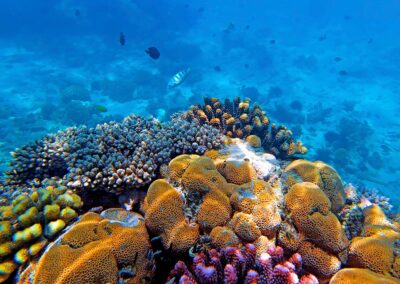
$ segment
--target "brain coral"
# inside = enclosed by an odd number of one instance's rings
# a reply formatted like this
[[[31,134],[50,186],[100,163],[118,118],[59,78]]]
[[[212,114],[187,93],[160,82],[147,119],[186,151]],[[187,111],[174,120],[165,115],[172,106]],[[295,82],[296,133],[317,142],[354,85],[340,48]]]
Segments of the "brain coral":
[[[98,125],[94,128],[79,127],[66,129],[55,134],[51,134],[36,142],[18,149],[12,153],[11,170],[7,172],[8,177],[6,181],[8,185],[22,184],[36,178],[40,180],[54,176],[63,177],[65,185],[75,189],[102,189],[114,192],[120,192],[133,187],[141,187],[149,183],[154,179],[157,168],[162,164],[167,162],[176,155],[186,153],[202,153],[206,150],[221,147],[223,136],[215,129],[207,125],[200,126],[182,119],[178,116],[174,116],[169,122],[164,125],[154,119],[145,119],[132,115],[125,118],[122,123],[112,122]]]
[[[0,207],[0,282],[5,281],[14,270],[34,257],[47,245],[48,241],[52,239],[69,223],[79,214],[76,211],[82,206],[82,202],[79,196],[68,191],[66,187],[52,185],[45,188],[39,188],[33,191],[30,195],[22,194],[15,197],[9,205]]]
[[[284,126],[278,126],[270,123],[269,119],[259,105],[250,106],[250,99],[242,101],[237,96],[233,101],[226,99],[223,103],[215,98],[204,98],[204,105],[195,105],[182,116],[189,121],[194,121],[199,124],[204,125],[211,125],[216,128],[224,134],[231,137],[245,138],[252,135],[256,135],[260,138],[262,146],[264,150],[281,158],[286,158],[298,154],[303,154],[308,151],[301,143],[294,140],[292,132]],[[257,140],[252,137],[248,140]]]
[[[313,267],[316,275],[324,279],[334,274],[340,267],[341,263],[340,259],[348,244],[348,240],[336,216],[330,211],[331,207],[331,202],[321,189],[315,184],[308,182],[294,184],[285,196],[285,201],[290,219],[294,221],[295,231],[302,236],[293,236],[292,239],[286,237],[280,242],[289,249],[298,248],[304,259],[304,265],[309,268]],[[292,244],[293,240],[297,240],[299,244]],[[285,232],[290,234],[290,231]]]
[[[28,269],[21,276],[21,282],[28,279],[33,279],[33,283],[51,284],[64,283],[121,283],[142,283],[150,280],[153,274],[153,263],[150,242],[143,219],[139,214],[125,211],[121,209],[109,209],[100,215],[93,213],[87,213],[73,226],[53,244],[49,247],[39,260],[34,269]]]
[[[394,224],[386,217],[381,208],[377,205],[371,205],[363,209],[364,219],[364,224],[361,236],[353,239],[349,247],[348,264],[351,267],[366,268],[378,273],[387,274],[392,273],[393,275],[397,274],[395,262],[396,262],[395,254],[396,252],[395,245],[400,239],[400,234]]]
[[[321,161],[312,162],[300,159],[292,162],[285,169],[285,178],[289,186],[299,182],[311,182],[316,184],[327,196],[331,202],[332,212],[339,212],[344,205],[346,197],[341,179],[337,172],[331,167]]]
[[[176,252],[183,252],[190,248],[195,242],[199,236],[199,229],[203,232],[210,232],[214,227],[223,226],[228,222],[231,217],[231,207],[228,195],[232,191],[231,187],[217,170],[212,160],[207,157],[201,157],[194,155],[183,155],[177,157],[170,162],[168,171],[170,176],[174,176],[168,180],[175,185],[173,186],[166,180],[157,180],[153,182],[149,188],[148,193],[142,208],[145,213],[146,224],[150,232],[161,237],[164,248],[171,248]],[[183,240],[188,240],[184,244]]]

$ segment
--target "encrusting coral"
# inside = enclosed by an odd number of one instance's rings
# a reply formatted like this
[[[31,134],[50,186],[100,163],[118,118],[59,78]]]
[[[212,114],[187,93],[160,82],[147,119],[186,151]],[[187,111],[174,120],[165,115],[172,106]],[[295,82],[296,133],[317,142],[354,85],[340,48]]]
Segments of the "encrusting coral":
[[[66,129],[55,134],[50,134],[30,145],[23,146],[12,153],[11,168],[7,173],[6,185],[19,185],[36,178],[41,180],[55,176],[64,179],[64,184],[71,188],[78,190],[82,189],[103,190],[119,193],[133,187],[138,188],[150,183],[155,177],[156,171],[161,164],[166,163],[174,156],[185,153],[204,153],[207,149],[220,148],[224,137],[217,130],[207,125],[200,126],[186,121],[176,115],[168,122],[163,124],[155,119],[146,119],[132,115],[125,118],[122,123],[112,122],[98,125],[94,128],[78,127]]]
[[[30,278],[35,283],[50,284],[75,283],[145,283],[150,281],[154,272],[153,254],[143,217],[139,214],[119,209],[108,209],[100,215],[93,213],[86,213],[54,243],[49,246],[39,261],[26,269],[20,276],[19,283],[26,283]]]
[[[250,106],[250,100],[246,99],[242,101],[238,96],[233,101],[226,99],[223,103],[216,98],[204,98],[204,105],[194,105],[182,116],[189,121],[194,121],[199,124],[204,125],[210,125],[216,128],[229,137],[247,139],[250,135],[249,142],[256,146],[260,145],[257,140],[253,135],[257,135],[260,140],[261,144],[265,151],[271,153],[280,158],[285,158],[293,156],[297,154],[304,154],[308,151],[301,143],[294,140],[292,132],[284,126],[278,126],[270,121],[260,106],[256,105]]]
[[[21,265],[29,262],[32,258],[36,257],[47,244],[51,240],[75,218],[79,215],[77,211],[82,206],[82,202],[79,196],[68,191],[65,186],[50,185],[45,188],[38,188],[29,195],[21,194],[14,198],[10,205],[0,207],[0,282],[5,281],[13,271]]]
[[[400,280],[396,278],[376,273],[373,272],[367,269],[353,268],[345,268],[336,273],[331,279],[329,283],[332,284],[350,284],[373,283],[397,284],[400,283]]]

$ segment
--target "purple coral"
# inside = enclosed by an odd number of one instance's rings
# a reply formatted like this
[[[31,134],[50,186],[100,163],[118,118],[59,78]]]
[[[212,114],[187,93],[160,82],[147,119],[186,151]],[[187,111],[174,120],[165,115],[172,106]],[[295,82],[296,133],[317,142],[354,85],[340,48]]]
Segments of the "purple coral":
[[[28,182],[36,178],[41,180],[55,176],[62,178],[65,185],[71,188],[80,189],[104,190],[119,193],[128,188],[139,188],[151,182],[155,177],[159,166],[170,161],[176,155],[186,153],[196,153],[201,154],[208,149],[217,149],[222,146],[223,135],[209,125],[200,126],[182,119],[178,116],[173,116],[171,121],[163,124],[154,119],[147,119],[132,115],[125,118],[121,123],[113,122],[98,125],[94,128],[81,127],[69,128],[55,134],[51,134],[36,142],[18,149],[12,154],[11,169],[7,173],[6,185],[20,185]]]
[[[268,251],[256,256],[254,245],[248,244],[242,249],[234,247],[229,247],[219,250],[211,249],[200,252],[193,260],[192,269],[191,271],[182,261],[178,261],[168,278],[168,283],[190,283],[185,280],[190,279],[192,283],[220,283],[231,284],[242,283],[251,284],[255,283],[282,284],[291,284],[295,283],[310,284],[319,283],[316,277],[310,274],[305,274],[302,270],[302,261],[301,256],[297,253],[285,260],[283,256],[283,250],[279,247],[269,249]]]

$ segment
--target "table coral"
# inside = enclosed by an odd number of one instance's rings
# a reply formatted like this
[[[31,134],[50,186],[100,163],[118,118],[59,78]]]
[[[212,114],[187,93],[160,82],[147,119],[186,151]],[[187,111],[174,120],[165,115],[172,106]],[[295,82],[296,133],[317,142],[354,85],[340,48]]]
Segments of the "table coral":
[[[285,169],[285,179],[289,186],[301,182],[311,182],[316,184],[328,197],[331,202],[332,210],[334,212],[339,212],[345,203],[346,197],[341,179],[335,169],[320,161],[312,162],[300,159],[292,162]]]
[[[0,207],[0,282],[5,281],[14,270],[19,266],[24,264],[37,255],[46,246],[48,241],[52,239],[69,223],[79,214],[75,212],[81,208],[82,202],[79,196],[68,191],[66,187],[60,186],[47,186],[49,187],[36,189],[30,195],[20,194],[7,206]]]
[[[224,134],[231,137],[245,138],[252,135],[257,135],[261,140],[261,144],[265,151],[273,154],[281,158],[285,158],[299,154],[304,154],[308,151],[301,143],[294,140],[292,132],[284,126],[278,126],[275,124],[271,124],[269,119],[259,105],[250,106],[250,99],[241,100],[237,96],[233,101],[226,99],[223,103],[215,98],[204,98],[204,105],[194,105],[182,116],[189,121],[194,121],[199,124],[204,125],[211,125],[216,128]],[[259,143],[255,142],[256,146]]]
[[[150,280],[153,274],[153,256],[143,217],[138,214],[125,211],[121,209],[111,209],[111,212],[102,213],[103,217],[95,213],[87,213],[63,235],[54,243],[50,245],[33,269],[28,269],[20,275],[20,283],[29,279],[33,279],[33,283],[115,283],[122,280],[126,283],[142,283]]]

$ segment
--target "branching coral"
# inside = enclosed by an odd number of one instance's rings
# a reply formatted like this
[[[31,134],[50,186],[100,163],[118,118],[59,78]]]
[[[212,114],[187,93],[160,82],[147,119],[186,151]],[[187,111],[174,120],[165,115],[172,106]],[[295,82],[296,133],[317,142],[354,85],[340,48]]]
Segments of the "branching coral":
[[[89,129],[85,127],[69,128],[56,134],[49,135],[31,145],[24,146],[12,153],[13,157],[11,164],[12,170],[8,171],[7,185],[22,184],[35,178],[42,179],[54,176],[62,178],[68,187],[76,189],[102,189],[114,192],[120,192],[128,188],[144,186],[153,180],[157,169],[161,164],[166,163],[177,154],[186,153],[202,153],[208,149],[219,148],[222,143],[222,135],[215,129],[207,125],[202,126],[187,122],[178,116],[174,116],[171,121],[163,125],[155,119],[144,119],[140,117],[130,115],[122,123],[112,122]]]
[[[299,283],[318,284],[317,278],[311,274],[304,273],[302,269],[302,259],[300,255],[296,253],[286,260],[284,258],[282,249],[278,247],[270,249],[257,256],[255,246],[251,244],[247,244],[243,250],[236,247],[227,247],[223,249],[211,249],[200,252],[193,260],[193,264],[189,266],[194,268],[190,269],[183,261],[178,261],[169,276],[169,283],[227,283],[231,284],[242,283],[267,283],[290,284]]]
[[[278,126],[275,124],[271,124],[269,119],[260,106],[256,105],[251,106],[249,98],[243,101],[238,97],[233,100],[226,99],[224,103],[215,98],[204,98],[204,105],[195,105],[182,116],[189,121],[194,121],[199,124],[204,125],[211,125],[230,137],[246,138],[251,135],[257,135],[261,140],[261,144],[265,151],[271,153],[280,158],[286,158],[298,154],[304,154],[308,151],[301,143],[294,140],[292,132],[284,126]]]

